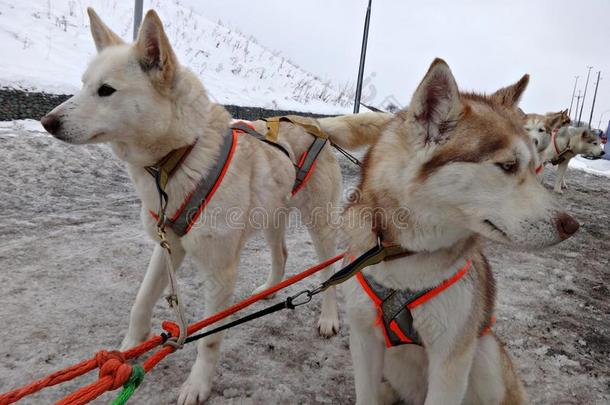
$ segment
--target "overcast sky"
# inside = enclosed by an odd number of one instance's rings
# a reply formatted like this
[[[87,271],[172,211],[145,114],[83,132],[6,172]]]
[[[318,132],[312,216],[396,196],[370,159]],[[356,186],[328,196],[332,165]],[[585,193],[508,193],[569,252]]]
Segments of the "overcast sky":
[[[580,75],[577,89],[583,90],[588,66],[593,66],[582,119],[588,121],[597,70],[602,70],[602,74],[593,121],[596,126],[602,111],[610,109],[610,50],[609,46],[610,0],[476,0],[446,1],[373,0],[371,23],[365,73],[368,89],[375,92],[375,97],[368,102],[378,106],[387,97],[394,97],[400,104],[407,104],[414,89],[434,57],[442,57],[449,63],[461,89],[489,92],[518,80],[525,73],[531,74],[531,81],[521,105],[526,112],[547,112],[569,107],[575,75]],[[192,5],[212,20],[221,20],[247,34],[252,34],[265,46],[276,49],[309,71],[338,83],[355,82],[356,78],[367,0],[205,0],[194,0]],[[610,119],[610,110],[603,119]]]

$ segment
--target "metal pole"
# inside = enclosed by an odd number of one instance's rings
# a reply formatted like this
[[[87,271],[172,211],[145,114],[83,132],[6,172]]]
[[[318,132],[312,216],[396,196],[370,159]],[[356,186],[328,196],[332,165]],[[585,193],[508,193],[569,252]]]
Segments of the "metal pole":
[[[361,52],[360,60],[357,83],[353,112],[354,114],[359,112],[360,103],[365,62],[367,45],[368,39],[369,26],[371,10],[371,4],[372,0],[369,0],[366,14],[365,21]]]
[[[140,25],[142,20],[143,12],[143,0],[135,0],[134,11],[134,21],[133,40],[135,41],[137,38]]]
[[[598,71],[596,84],[595,87],[594,95],[591,108],[590,116],[588,124],[589,129],[591,127],[591,123],[593,115],[595,105],[599,82],[601,79],[600,74],[601,76],[601,71]]]
[[[580,123],[582,116],[582,114],[585,102],[588,85],[590,74],[591,70],[593,66],[587,66],[588,70],[588,72],[585,86],[584,91],[583,98],[581,106],[579,115],[578,116],[578,120]]]
[[[575,125],[578,126],[579,126],[578,119],[577,121],[578,113],[578,108],[581,97],[581,92],[580,89],[577,98],[577,100],[575,112]]]
[[[575,81],[573,91],[570,105],[568,114],[569,118],[571,116],[571,112],[573,104],[573,101],[575,96],[575,92],[577,84],[577,82],[579,77],[577,74],[575,77]]]
[[[601,124],[603,117],[606,113],[610,112],[610,110],[607,110],[603,111],[600,115],[600,116],[598,124],[598,129],[601,129]]]

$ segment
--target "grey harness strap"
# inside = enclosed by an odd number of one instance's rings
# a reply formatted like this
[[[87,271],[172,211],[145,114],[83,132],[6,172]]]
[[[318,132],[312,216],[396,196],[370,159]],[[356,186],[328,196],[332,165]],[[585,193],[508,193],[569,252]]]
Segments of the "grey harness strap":
[[[321,152],[327,141],[327,139],[315,137],[307,152],[297,166],[297,172],[294,185],[293,186],[293,195],[296,194],[303,185],[304,181],[313,168],[313,166],[320,152]]]
[[[233,127],[230,127],[224,137],[217,160],[207,175],[202,177],[195,189],[172,218],[168,218],[168,224],[178,237],[182,237],[189,231],[193,224],[198,218],[201,211],[209,201],[212,196],[211,193],[215,187],[221,180],[224,168],[229,164],[231,155],[236,138],[233,134]],[[241,131],[241,127],[236,129]]]

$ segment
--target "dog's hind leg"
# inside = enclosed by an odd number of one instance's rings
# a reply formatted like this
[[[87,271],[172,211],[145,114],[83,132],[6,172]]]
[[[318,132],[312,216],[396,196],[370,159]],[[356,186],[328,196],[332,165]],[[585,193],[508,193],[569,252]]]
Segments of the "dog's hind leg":
[[[469,375],[473,360],[476,344],[474,340],[467,345],[461,348],[451,347],[445,343],[444,347],[434,342],[430,347],[428,354],[429,361],[428,378],[428,391],[424,405],[458,405],[462,404],[468,385]],[[466,345],[466,341],[462,344]],[[441,338],[439,340],[446,340]]]
[[[464,404],[481,405],[521,405],[527,403],[527,397],[521,381],[515,370],[511,360],[500,342],[492,333],[478,339],[477,348],[469,378],[470,380],[467,394],[464,400]]]
[[[225,333],[221,332],[199,340],[197,346],[197,358],[191,369],[189,376],[182,386],[177,403],[179,405],[195,405],[206,401],[211,392],[213,379],[220,352],[220,345]],[[205,305],[204,317],[206,318],[226,308],[233,294],[239,260],[239,250],[225,249],[225,253],[221,254],[227,259],[223,260],[218,256],[211,255],[212,260],[207,260],[202,265],[204,271]],[[210,246],[210,251],[222,252],[224,250],[219,246],[215,246],[213,250]],[[212,326],[220,326],[222,322]]]
[[[258,293],[278,283],[283,279],[285,271],[285,267],[287,259],[287,251],[285,239],[286,227],[286,219],[283,213],[280,213],[277,217],[273,219],[276,223],[270,224],[270,226],[265,229],[265,238],[271,250],[272,256],[272,267],[267,279],[266,282],[254,290],[253,294]],[[272,296],[267,297],[272,299]]]
[[[163,248],[157,244],[152,255],[145,275],[138,292],[130,313],[130,318],[128,331],[121,345],[122,350],[130,348],[144,341],[149,337],[151,329],[151,323],[153,308],[168,283],[166,258],[164,256]],[[183,260],[185,255],[184,251],[178,243],[172,246],[172,260],[175,270],[179,267]]]
[[[309,229],[309,232],[319,260],[324,261],[336,255],[336,231],[326,218],[316,218]],[[339,329],[339,325],[336,290],[334,286],[322,293],[322,304],[320,317],[318,323],[318,331],[321,336],[329,337],[335,335]],[[323,281],[330,277],[333,273],[334,266],[330,266],[320,272]],[[316,220],[321,222],[316,224]]]

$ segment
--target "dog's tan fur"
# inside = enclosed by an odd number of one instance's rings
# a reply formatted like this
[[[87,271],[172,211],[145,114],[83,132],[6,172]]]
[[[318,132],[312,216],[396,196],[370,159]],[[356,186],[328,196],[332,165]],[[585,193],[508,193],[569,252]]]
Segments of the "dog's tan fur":
[[[149,11],[142,24],[137,41],[132,45],[127,45],[103,23],[93,10],[89,9],[92,34],[99,52],[83,76],[83,90],[56,108],[40,121],[58,139],[75,144],[108,142],[118,157],[125,162],[142,203],[142,221],[148,234],[156,241],[155,222],[148,213],[158,211],[159,198],[153,179],[144,169],[174,149],[198,142],[173,176],[166,189],[169,199],[167,211],[171,215],[213,165],[232,120],[230,114],[221,106],[210,102],[198,78],[179,63],[156,13]],[[201,218],[188,234],[179,239],[171,231],[168,235],[172,248],[173,265],[177,268],[188,253],[205,276],[205,317],[210,316],[227,306],[231,299],[241,250],[247,238],[258,229],[262,229],[272,252],[272,270],[260,291],[282,280],[287,256],[284,238],[287,209],[295,207],[308,227],[320,260],[335,256],[336,238],[330,213],[339,203],[342,180],[336,157],[327,144],[319,155],[315,169],[307,184],[292,199],[291,192],[295,176],[294,162],[309,148],[313,138],[301,128],[288,123],[281,123],[279,141],[290,154],[290,159],[277,149],[248,135],[241,135],[231,163],[220,187],[209,202]],[[131,311],[130,327],[121,347],[128,348],[146,339],[150,332],[153,307],[167,284],[166,265],[161,248],[157,245]],[[318,123],[334,143],[349,148],[374,142],[391,115],[370,113],[361,115],[321,119]],[[209,396],[223,334],[215,334],[199,341],[197,359],[179,395],[178,403],[182,405],[200,403]],[[322,335],[333,335],[339,327],[335,291],[330,289],[324,295],[318,328]],[[99,95],[103,85],[116,90],[110,95]],[[265,132],[265,122],[258,121],[253,124],[260,131]],[[329,267],[322,277],[332,274]]]
[[[536,153],[523,125],[522,115],[516,109],[517,103],[528,82],[528,77],[489,96],[460,94],[452,74],[446,62],[436,59],[417,89],[408,108],[398,113],[366,156],[360,189],[360,199],[347,208],[349,252],[358,255],[375,245],[378,235],[416,253],[410,256],[382,263],[364,270],[366,275],[388,288],[418,290],[430,288],[449,278],[470,259],[473,267],[459,282],[412,311],[415,326],[425,347],[409,345],[385,349],[383,336],[376,324],[377,312],[357,281],[351,279],[345,285],[350,331],[350,349],[354,363],[357,404],[393,403],[399,397],[411,404],[441,405],[460,404],[524,404],[527,400],[524,389],[502,344],[493,333],[478,336],[494,312],[495,290],[493,275],[482,251],[481,236],[516,246],[537,248],[560,242],[577,230],[578,224],[562,210],[535,178]]]

